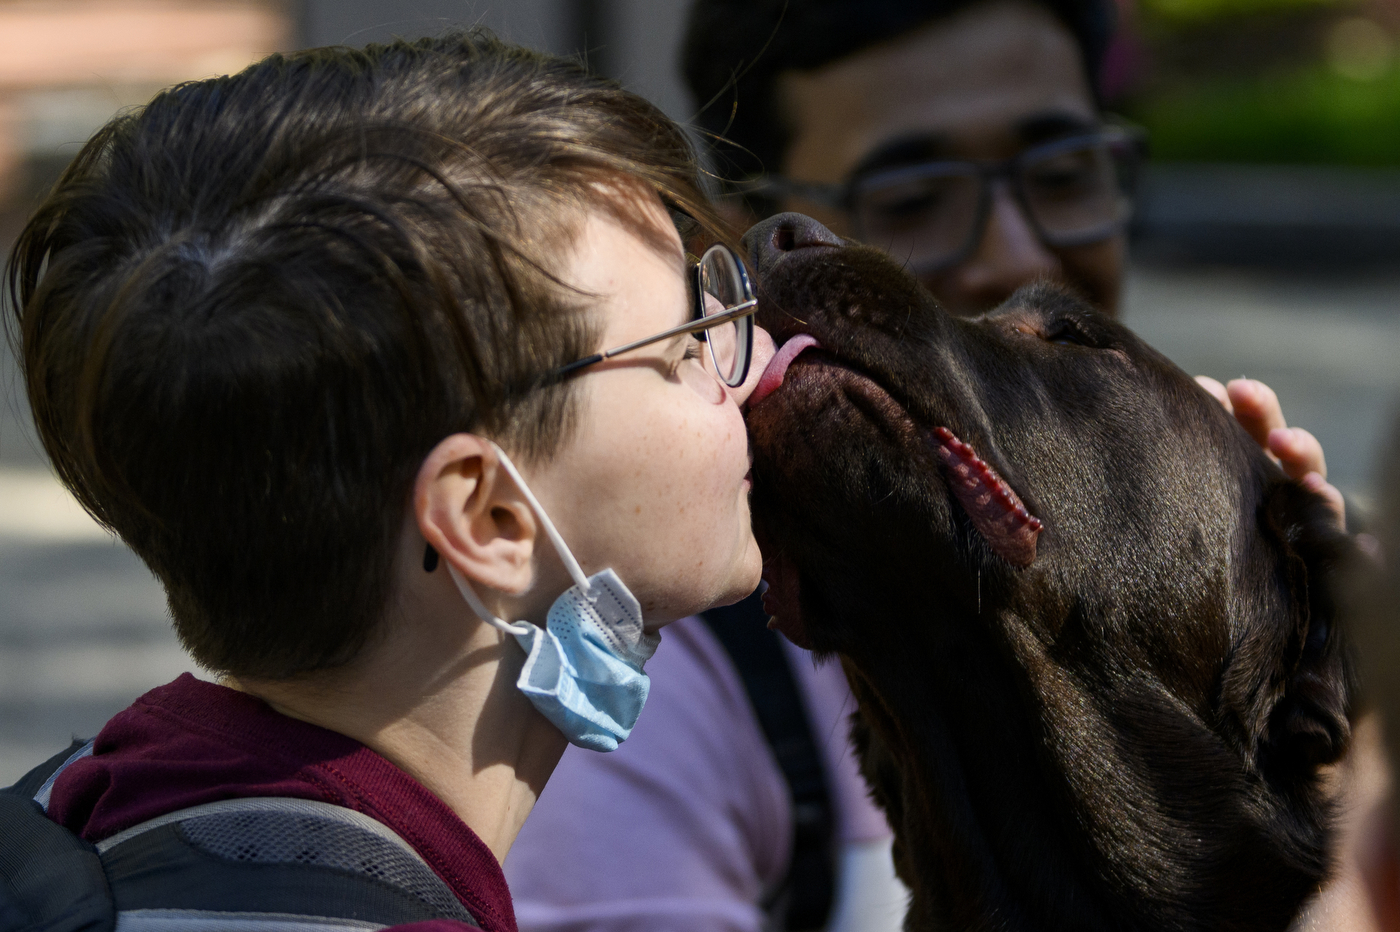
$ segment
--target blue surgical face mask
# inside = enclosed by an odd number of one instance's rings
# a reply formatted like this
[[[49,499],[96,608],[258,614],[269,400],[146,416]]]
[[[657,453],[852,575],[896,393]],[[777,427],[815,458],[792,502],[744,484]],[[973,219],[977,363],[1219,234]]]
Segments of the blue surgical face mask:
[[[642,668],[661,642],[659,633],[645,633],[639,603],[611,568],[586,578],[564,541],[510,459],[497,447],[499,460],[521,490],[575,583],[552,603],[543,630],[526,620],[510,624],[489,612],[469,583],[448,563],[447,568],[460,593],[479,618],[512,635],[528,655],[516,685],[542,714],[576,746],[602,751],[612,751],[629,736],[649,693],[649,679]]]

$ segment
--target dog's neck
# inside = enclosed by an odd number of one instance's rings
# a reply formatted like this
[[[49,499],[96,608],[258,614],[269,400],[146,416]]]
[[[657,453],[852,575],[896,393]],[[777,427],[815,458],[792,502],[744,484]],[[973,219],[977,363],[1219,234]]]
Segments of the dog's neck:
[[[875,650],[843,658],[865,725],[863,766],[895,829],[900,873],[913,891],[907,930],[1013,930],[1233,929],[1284,930],[1325,873],[1326,807],[1293,799],[1294,833],[1286,838],[1267,837],[1263,812],[1280,807],[1208,727],[1148,678],[1092,692],[1048,658],[1020,618],[1000,618],[1011,654],[973,638],[959,645],[956,683],[931,675],[924,650]]]

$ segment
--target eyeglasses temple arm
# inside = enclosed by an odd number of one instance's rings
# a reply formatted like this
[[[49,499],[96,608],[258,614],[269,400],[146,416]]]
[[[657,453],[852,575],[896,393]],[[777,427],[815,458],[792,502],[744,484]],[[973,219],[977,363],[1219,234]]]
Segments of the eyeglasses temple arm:
[[[606,358],[607,354],[603,353],[598,353],[580,359],[555,369],[550,375],[554,378],[560,378],[576,370],[581,369],[602,361]]]
[[[704,317],[637,341],[590,355],[555,369],[548,375],[552,379],[560,379],[575,371],[632,350],[690,332],[705,330],[753,314],[758,300],[753,298],[729,308],[719,314]]]
[[[727,309],[722,313],[703,317],[640,340],[607,350],[564,368],[571,369],[612,357],[635,349],[679,335],[708,329],[752,314],[758,300],[754,298]]]

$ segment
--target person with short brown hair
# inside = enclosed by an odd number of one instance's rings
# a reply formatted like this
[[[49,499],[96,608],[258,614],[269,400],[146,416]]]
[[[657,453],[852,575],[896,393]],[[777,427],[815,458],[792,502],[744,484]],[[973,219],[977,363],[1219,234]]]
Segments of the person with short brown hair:
[[[678,227],[716,241],[724,233],[702,198],[686,137],[652,105],[568,63],[470,33],[416,42],[276,55],[236,75],[178,86],[106,126],[87,144],[19,238],[8,274],[24,376],[41,439],[61,479],[96,518],[130,545],[163,583],[179,638],[218,684],[186,676],[143,696],[64,763],[36,796],[52,820],[94,844],[171,813],[230,799],[268,796],[329,803],[368,816],[404,838],[482,928],[514,932],[515,920],[500,864],[568,741],[603,749],[625,739],[648,688],[643,666],[665,622],[745,596],[758,583],[759,555],[749,526],[747,438],[740,410],[772,347],[752,322],[753,299],[741,264],[723,244],[688,260]]]

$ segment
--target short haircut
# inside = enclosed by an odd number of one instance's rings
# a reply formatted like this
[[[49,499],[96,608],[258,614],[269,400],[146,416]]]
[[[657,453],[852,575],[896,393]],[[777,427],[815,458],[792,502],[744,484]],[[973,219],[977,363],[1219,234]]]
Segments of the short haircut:
[[[88,511],[127,542],[163,582],[179,638],[205,668],[250,678],[281,679],[346,664],[373,635],[391,596],[394,560],[416,472],[433,445],[456,431],[492,436],[525,460],[549,456],[573,423],[571,385],[548,380],[551,369],[591,352],[601,337],[587,298],[559,282],[560,260],[589,209],[613,209],[605,187],[629,177],[691,217],[708,218],[687,139],[657,108],[576,64],[510,46],[478,31],[413,42],[274,55],[239,74],[177,86],[107,125],[86,145],[18,239],[8,272],[19,353],[38,432],[59,476]]]
[[[682,46],[682,71],[699,111],[695,123],[716,142],[719,174],[732,180],[779,170],[791,136],[790,120],[780,107],[778,78],[785,72],[813,70],[957,12],[984,0],[695,0]],[[1115,25],[1114,0],[1029,0],[1050,10],[1075,36],[1093,87]]]

